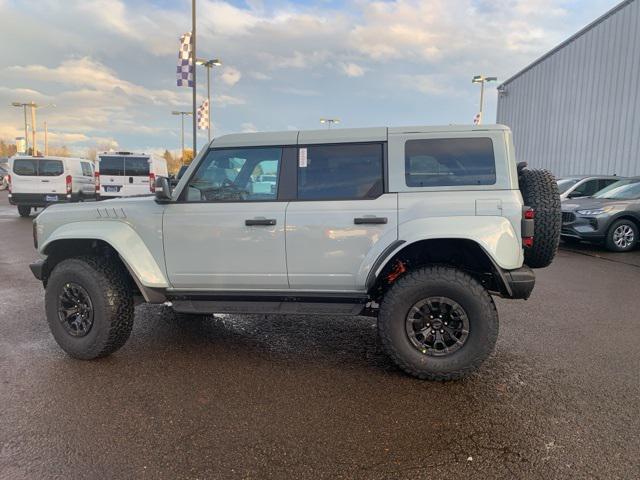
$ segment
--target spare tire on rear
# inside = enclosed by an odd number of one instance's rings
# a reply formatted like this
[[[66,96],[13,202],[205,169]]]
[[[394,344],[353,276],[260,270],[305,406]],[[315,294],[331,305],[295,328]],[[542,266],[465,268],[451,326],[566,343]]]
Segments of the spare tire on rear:
[[[524,263],[532,268],[543,268],[549,266],[556,254],[559,245],[561,225],[561,203],[558,188],[555,177],[549,171],[541,169],[531,169],[525,168],[520,171],[519,179],[520,189],[526,206],[531,207],[535,213],[533,246],[524,249]]]

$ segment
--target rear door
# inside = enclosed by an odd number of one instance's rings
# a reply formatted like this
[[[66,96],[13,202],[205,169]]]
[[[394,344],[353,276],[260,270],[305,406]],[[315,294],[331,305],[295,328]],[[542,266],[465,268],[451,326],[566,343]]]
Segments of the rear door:
[[[12,186],[12,193],[19,193],[42,194],[48,195],[47,201],[56,201],[61,199],[66,193],[65,171],[63,161],[56,159],[16,158],[13,163]]]
[[[299,147],[297,171],[297,200],[290,203],[287,209],[286,229],[287,263],[290,288],[298,290],[331,291],[364,291],[367,275],[377,257],[397,239],[397,195],[384,192],[384,142],[379,142],[365,143],[349,143],[329,145],[304,145]]]
[[[124,183],[122,196],[125,196],[151,194],[149,177],[150,171],[150,165],[151,159],[147,156],[124,156]]]
[[[119,196],[123,195],[122,190],[125,183],[124,170],[124,157],[117,155],[100,156],[98,170],[100,177],[100,194],[103,196]]]

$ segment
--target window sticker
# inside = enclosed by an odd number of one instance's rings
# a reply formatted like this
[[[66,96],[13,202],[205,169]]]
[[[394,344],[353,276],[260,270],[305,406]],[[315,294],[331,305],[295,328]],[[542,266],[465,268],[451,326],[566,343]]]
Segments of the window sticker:
[[[300,148],[299,151],[299,167],[302,168],[306,168],[308,163],[307,156],[307,148]]]

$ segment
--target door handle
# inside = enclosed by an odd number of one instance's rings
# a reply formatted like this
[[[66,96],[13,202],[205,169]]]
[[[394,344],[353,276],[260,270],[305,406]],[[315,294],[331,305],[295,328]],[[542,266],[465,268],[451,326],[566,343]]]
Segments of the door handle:
[[[271,226],[276,225],[276,219],[255,218],[257,219],[246,219],[245,221],[245,225],[248,226]]]
[[[354,219],[354,224],[358,225],[367,224],[385,224],[389,223],[387,217],[357,217],[355,218]]]
[[[42,183],[48,183],[51,181],[47,180],[41,180]]]

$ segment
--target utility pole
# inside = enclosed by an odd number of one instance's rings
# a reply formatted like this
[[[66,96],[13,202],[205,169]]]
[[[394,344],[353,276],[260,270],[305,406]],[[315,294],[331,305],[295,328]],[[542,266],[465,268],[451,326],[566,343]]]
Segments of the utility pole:
[[[36,104],[32,102],[31,103],[31,122],[32,144],[32,156],[36,156],[37,154],[36,128],[36,114],[35,112],[36,108]]]
[[[172,111],[172,115],[180,115],[181,117],[181,149],[182,153],[181,160],[182,164],[184,164],[185,151],[184,140],[184,116],[187,115],[192,115],[192,112],[184,111]],[[195,153],[194,156],[195,158]]]
[[[192,33],[191,37],[192,47],[193,80],[192,101],[192,120],[193,142],[193,153],[194,159],[197,154],[197,102],[197,98],[196,65],[195,59],[197,58],[196,53],[196,0],[192,0]],[[183,161],[184,159],[184,152],[183,154]]]
[[[31,141],[32,154],[33,156],[37,155],[36,126],[36,109],[46,107],[55,107],[55,104],[50,104],[41,106],[32,101],[30,102],[12,102],[10,106],[19,107],[23,107],[24,113],[25,142],[27,152],[29,147],[27,124],[27,117],[26,108],[29,107],[31,115],[31,123],[32,143]]]
[[[484,90],[484,86],[486,82],[497,81],[497,77],[494,76],[486,77],[482,75],[477,75],[472,78],[472,83],[478,83],[481,85],[480,94],[480,104],[479,113],[478,124],[481,124],[483,119]]]
[[[207,96],[209,112],[208,113],[208,137],[209,143],[211,140],[211,111],[212,113],[210,80],[211,70],[214,66],[221,66],[222,62],[218,59],[214,59],[208,60],[200,59],[196,61],[196,63],[203,66],[207,69]]]
[[[48,136],[47,121],[44,121],[44,155],[47,156],[48,156]]]

